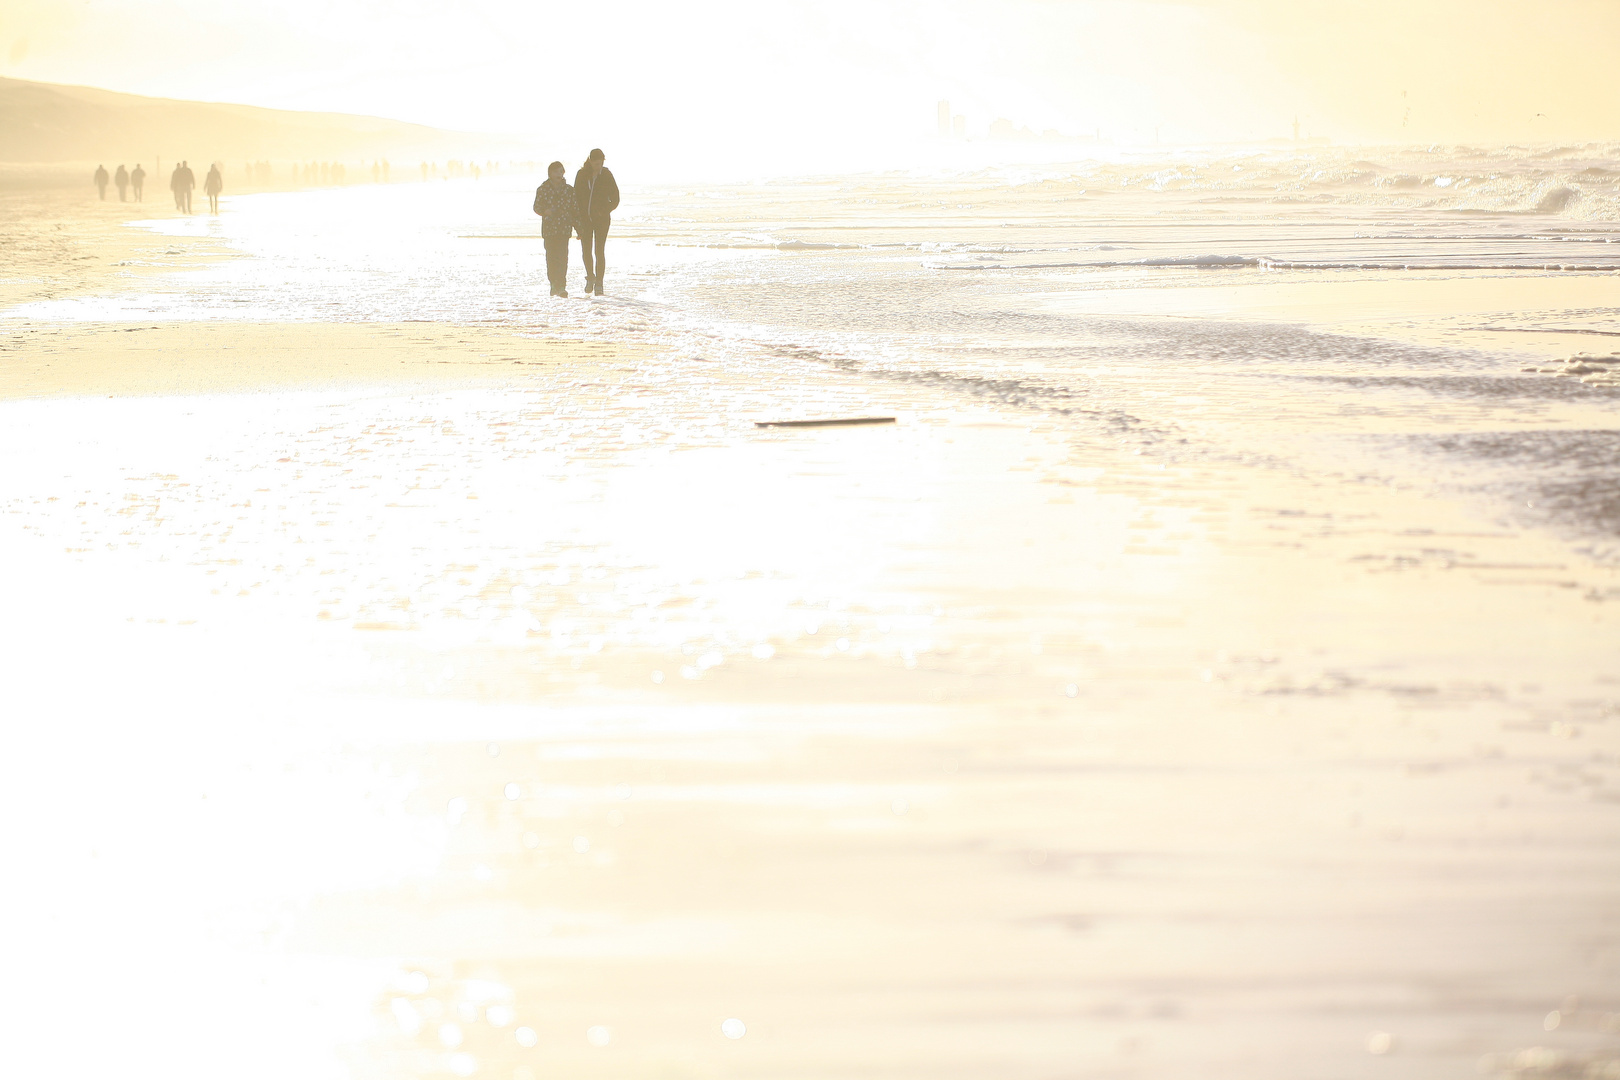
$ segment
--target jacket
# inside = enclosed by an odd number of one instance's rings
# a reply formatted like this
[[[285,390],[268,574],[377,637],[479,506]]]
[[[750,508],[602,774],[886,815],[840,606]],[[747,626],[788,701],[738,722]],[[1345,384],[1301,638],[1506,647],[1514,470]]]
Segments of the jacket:
[[[549,178],[536,189],[533,209],[536,214],[542,216],[542,236],[549,238],[568,238],[577,220],[578,214],[574,188],[561,179],[554,180]]]
[[[574,190],[579,210],[579,220],[581,224],[609,224],[611,213],[619,206],[620,196],[616,182],[610,170],[603,166],[594,183],[594,188],[583,167],[576,175]]]

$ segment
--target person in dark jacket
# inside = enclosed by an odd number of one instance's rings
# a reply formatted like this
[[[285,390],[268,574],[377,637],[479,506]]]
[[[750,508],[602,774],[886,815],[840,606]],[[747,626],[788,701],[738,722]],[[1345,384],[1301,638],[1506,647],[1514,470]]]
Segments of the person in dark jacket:
[[[565,180],[565,167],[561,161],[553,161],[548,168],[548,178],[536,191],[533,209],[536,214],[542,216],[542,235],[552,296],[567,298],[566,284],[569,246],[574,228],[579,219],[575,191]]]
[[[94,175],[94,180],[101,200],[105,200],[106,196],[106,190],[110,177],[103,165],[99,165]]]
[[[187,161],[182,160],[179,171],[179,192],[183,205],[184,212],[188,214],[192,213],[192,194],[196,186],[196,178]]]
[[[604,167],[605,155],[601,149],[593,149],[576,177],[574,190],[579,212],[577,227],[581,239],[583,260],[587,276],[586,291],[603,296],[602,280],[605,270],[605,241],[611,222],[611,214],[620,202],[618,186],[612,172]]]

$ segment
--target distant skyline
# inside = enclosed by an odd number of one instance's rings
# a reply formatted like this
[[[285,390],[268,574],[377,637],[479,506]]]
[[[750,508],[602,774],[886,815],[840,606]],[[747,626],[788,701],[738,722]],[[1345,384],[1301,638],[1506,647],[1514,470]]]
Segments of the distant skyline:
[[[1350,5],[1299,0],[1206,0],[1199,2],[908,0],[685,4],[621,0],[600,28],[601,53],[547,37],[568,5],[469,0],[452,8],[425,0],[287,0],[279,5],[220,0],[200,9],[168,0],[9,0],[0,28],[0,75],[183,99],[374,115],[455,130],[518,132],[731,156],[786,146],[880,152],[887,141],[934,135],[937,101],[948,100],[976,134],[1000,117],[1036,131],[1096,132],[1112,142],[1195,142],[1286,137],[1296,115],[1305,131],[1341,142],[1483,142],[1620,139],[1620,98],[1610,86],[1613,56],[1620,52],[1620,3],[1570,0],[1531,5],[1503,0],[1378,0]]]

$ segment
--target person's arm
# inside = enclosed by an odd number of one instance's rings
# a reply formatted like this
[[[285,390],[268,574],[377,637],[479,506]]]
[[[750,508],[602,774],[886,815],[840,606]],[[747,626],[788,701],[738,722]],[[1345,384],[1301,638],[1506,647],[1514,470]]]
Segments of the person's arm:
[[[537,187],[534,200],[533,211],[536,215],[544,216],[544,210],[542,204],[544,187]]]
[[[611,172],[607,172],[607,177],[609,182],[608,201],[608,212],[611,213],[616,210],[620,202],[620,196],[618,187],[616,181]]]

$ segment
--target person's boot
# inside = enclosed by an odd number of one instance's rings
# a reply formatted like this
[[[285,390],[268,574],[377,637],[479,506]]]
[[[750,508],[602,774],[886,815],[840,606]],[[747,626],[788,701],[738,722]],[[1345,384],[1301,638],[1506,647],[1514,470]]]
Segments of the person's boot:
[[[599,296],[604,295],[603,289],[600,276],[593,281],[593,289],[594,295]]]

